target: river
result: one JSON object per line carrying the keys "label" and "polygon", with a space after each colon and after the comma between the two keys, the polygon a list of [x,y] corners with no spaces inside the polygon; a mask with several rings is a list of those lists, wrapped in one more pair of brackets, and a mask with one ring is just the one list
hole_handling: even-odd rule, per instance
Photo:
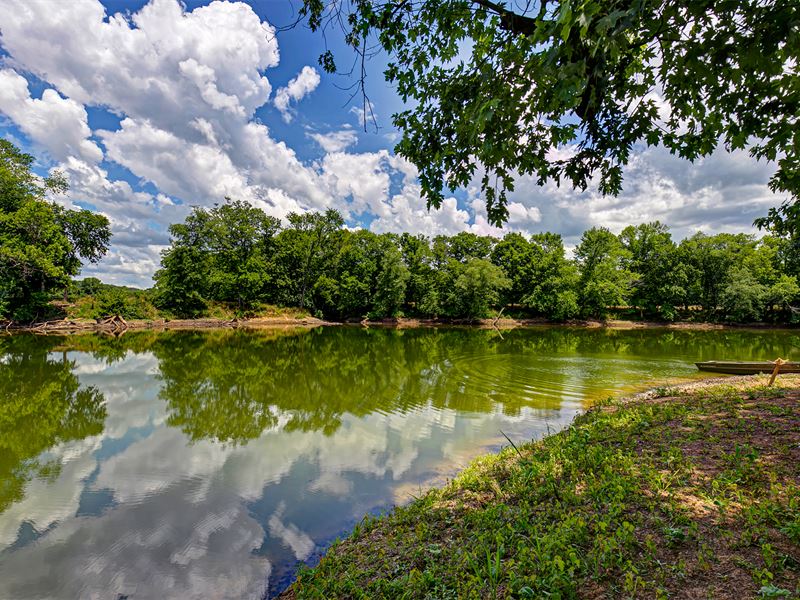
{"label": "river", "polygon": [[378,514],[448,480],[474,456],[513,442],[522,442],[559,430],[596,399],[697,377],[696,360],[798,358],[797,335],[791,332],[728,330],[616,330],[545,327],[505,331],[453,328],[399,330],[348,326],[260,331],[131,332],[117,339],[96,335],[65,337],[22,335],[0,337],[0,598],[6,600],[50,598],[159,599],[261,598],[274,596],[289,584],[298,565],[315,561],[334,538],[345,533],[366,514]]}

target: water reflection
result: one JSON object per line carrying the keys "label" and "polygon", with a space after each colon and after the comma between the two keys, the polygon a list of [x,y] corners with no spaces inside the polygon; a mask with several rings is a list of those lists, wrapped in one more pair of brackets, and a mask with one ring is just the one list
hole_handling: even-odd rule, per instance
{"label": "water reflection", "polygon": [[102,432],[106,413],[102,394],[94,387],[82,387],[74,373],[75,363],[66,359],[66,355],[49,355],[46,346],[32,337],[0,337],[0,422],[0,514],[12,504],[22,499],[26,484],[34,478],[52,482],[58,479],[62,465],[56,452],[44,453],[49,449]]}
{"label": "water reflection", "polygon": [[431,482],[451,474],[477,453],[503,442],[502,432],[519,440],[565,425],[586,400],[628,388],[696,375],[690,361],[709,358],[766,358],[797,355],[792,334],[775,332],[601,331],[549,329],[498,332],[455,329],[397,331],[333,328],[312,330],[137,333],[114,339],[87,336],[71,338],[0,337],[0,598],[155,598],[236,598],[269,596],[287,583],[298,561],[314,560],[325,544],[365,514],[402,502]]}

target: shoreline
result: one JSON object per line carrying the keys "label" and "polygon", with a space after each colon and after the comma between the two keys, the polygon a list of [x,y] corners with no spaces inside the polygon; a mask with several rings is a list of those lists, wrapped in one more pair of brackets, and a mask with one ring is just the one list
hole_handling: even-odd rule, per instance
{"label": "shoreline", "polygon": [[367,516],[348,534],[328,548],[315,568],[301,567],[295,582],[278,596],[283,599],[331,597],[395,597],[402,591],[413,597],[542,597],[546,596],[599,598],[621,589],[633,597],[696,598],[706,596],[730,598],[763,596],[772,589],[778,598],[800,589],[800,571],[772,560],[775,555],[798,556],[800,537],[787,523],[800,523],[800,473],[796,448],[800,443],[800,375],[781,375],[775,388],[766,387],[767,376],[717,377],[651,389],[599,403],[576,417],[567,428],[542,439],[478,457],[444,487],[431,489],[408,504],[395,507],[378,517]]}
{"label": "shoreline", "polygon": [[0,323],[0,333],[27,333],[68,335],[95,332],[119,335],[126,331],[153,330],[263,329],[293,327],[345,326],[378,327],[397,329],[433,328],[442,327],[460,327],[507,330],[521,328],[560,327],[590,329],[615,329],[619,330],[648,329],[693,330],[697,331],[716,330],[798,330],[798,325],[760,323],[738,324],[703,322],[671,322],[616,320],[575,320],[556,322],[541,318],[514,319],[510,318],[490,319],[443,319],[401,318],[378,320],[346,321],[329,321],[309,316],[300,318],[285,316],[224,319],[218,318],[136,320],[126,320],[116,316],[101,320],[77,319],[66,319],[24,324],[10,322]]}

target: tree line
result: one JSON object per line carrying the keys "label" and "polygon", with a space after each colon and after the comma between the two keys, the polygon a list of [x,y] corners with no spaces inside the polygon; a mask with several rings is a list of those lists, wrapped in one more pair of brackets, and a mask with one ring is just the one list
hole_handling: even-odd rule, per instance
{"label": "tree line", "polygon": [[61,299],[71,316],[90,318],[114,313],[137,319],[164,316],[194,317],[219,313],[220,307],[242,314],[257,312],[265,305],[296,307],[329,319],[391,318],[399,315],[467,319],[483,318],[506,306],[509,312],[561,321],[573,318],[604,317],[616,307],[629,307],[629,315],[641,318],[789,322],[799,318],[794,306],[800,303],[800,211],[781,207],[756,222],[769,233],[760,239],[748,234],[697,234],[676,243],[665,224],[657,222],[628,226],[618,236],[601,227],[586,231],[569,258],[560,235],[545,232],[529,236],[511,232],[501,239],[464,232],[455,235],[430,237],[408,234],[376,234],[364,229],[349,230],[337,211],[289,215],[284,223],[243,201],[227,201],[210,209],[195,208],[183,223],[170,225],[171,245],[164,253],[153,289],[143,291],[104,284],[95,278],[75,281],[83,261],[97,262],[107,251],[111,235],[107,218],[90,210],[63,208],[51,198],[67,190],[66,180],[56,172],[43,179],[31,171],[34,159],[6,140],[0,140],[0,318],[28,322],[53,315],[55,299]]}
{"label": "tree line", "polygon": [[585,231],[569,259],[561,235],[508,233],[501,239],[467,232],[431,237],[347,229],[338,211],[289,215],[286,224],[243,201],[228,201],[211,209],[195,208],[184,222],[170,226],[171,245],[162,255],[162,268],[155,274],[154,303],[160,308],[185,317],[201,316],[215,302],[231,303],[242,311],[264,304],[301,307],[328,319],[390,318],[402,315],[472,319],[486,317],[501,307],[559,321],[575,318],[600,318],[616,307],[629,307],[636,316],[672,320],[689,314],[703,320],[788,322],[794,319],[793,304],[800,300],[796,245],[781,235],[699,234],[674,242],[667,226],[657,221],[626,227],[618,236],[599,226]]}

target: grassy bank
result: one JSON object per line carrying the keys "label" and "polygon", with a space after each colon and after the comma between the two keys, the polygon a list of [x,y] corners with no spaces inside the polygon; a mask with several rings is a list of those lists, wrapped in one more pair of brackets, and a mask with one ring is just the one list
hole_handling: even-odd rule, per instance
{"label": "grassy bank", "polygon": [[285,598],[626,598],[726,598],[797,597],[800,584],[800,377],[782,376],[775,388],[766,389],[763,377],[669,389],[625,401],[609,401],[578,418],[572,428],[551,437],[478,459],[454,481],[381,518],[364,520],[348,538],[334,545],[316,568],[303,570]]}

